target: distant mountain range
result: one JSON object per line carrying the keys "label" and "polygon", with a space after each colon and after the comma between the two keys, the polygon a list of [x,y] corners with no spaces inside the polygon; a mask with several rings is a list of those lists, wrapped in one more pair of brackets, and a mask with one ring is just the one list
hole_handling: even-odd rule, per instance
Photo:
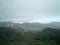
{"label": "distant mountain range", "polygon": [[56,29],[60,29],[60,22],[52,22],[47,24],[39,23],[30,23],[26,22],[21,24],[19,23],[6,22],[0,22],[0,27],[6,27],[13,28],[17,29],[22,28],[26,30],[42,30],[48,27]]}

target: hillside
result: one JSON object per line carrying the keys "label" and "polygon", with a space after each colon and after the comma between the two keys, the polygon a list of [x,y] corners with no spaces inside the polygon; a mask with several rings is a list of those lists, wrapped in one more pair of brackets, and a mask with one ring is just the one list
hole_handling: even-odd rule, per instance
{"label": "hillside", "polygon": [[21,43],[23,38],[23,33],[19,31],[19,32],[15,29],[4,27],[0,27],[0,45],[17,45]]}
{"label": "hillside", "polygon": [[[42,41],[45,41],[45,42],[48,41],[47,43],[50,42],[50,43],[48,44],[49,45],[50,43],[55,43],[53,45],[60,45],[60,29],[46,28],[40,32],[41,32],[37,33],[36,37],[35,38],[36,40],[41,41],[42,40]],[[51,45],[52,45],[52,44]]]}
{"label": "hillside", "polygon": [[[23,24],[18,23],[6,22],[0,22],[0,42],[1,40],[0,45],[60,45],[60,28],[59,27],[60,23],[55,22],[47,24],[35,23],[21,23]],[[55,26],[55,24],[56,24],[56,25]],[[25,33],[25,31],[26,31],[26,32]]]}

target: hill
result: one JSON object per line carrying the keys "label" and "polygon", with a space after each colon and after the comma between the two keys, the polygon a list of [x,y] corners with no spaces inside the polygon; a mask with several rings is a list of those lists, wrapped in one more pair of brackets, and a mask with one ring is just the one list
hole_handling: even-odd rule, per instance
{"label": "hill", "polygon": [[[47,42],[45,41],[51,42],[48,44],[52,43],[54,43],[56,45],[60,45],[60,29],[47,28],[45,28],[45,29],[38,33],[37,34],[35,38],[36,40],[41,41],[41,40]],[[51,44],[51,45],[52,45],[53,44]]]}
{"label": "hill", "polygon": [[0,45],[18,45],[19,44],[20,45],[23,39],[23,33],[19,31],[18,31],[15,29],[4,27],[0,27]]}

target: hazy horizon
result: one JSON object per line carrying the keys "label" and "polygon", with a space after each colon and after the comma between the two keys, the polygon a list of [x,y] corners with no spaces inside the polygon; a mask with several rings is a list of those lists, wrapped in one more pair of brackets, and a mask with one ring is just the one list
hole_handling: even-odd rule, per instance
{"label": "hazy horizon", "polygon": [[25,22],[34,22],[45,23],[56,22],[60,22],[60,0],[0,0],[0,21],[9,21],[18,23]]}

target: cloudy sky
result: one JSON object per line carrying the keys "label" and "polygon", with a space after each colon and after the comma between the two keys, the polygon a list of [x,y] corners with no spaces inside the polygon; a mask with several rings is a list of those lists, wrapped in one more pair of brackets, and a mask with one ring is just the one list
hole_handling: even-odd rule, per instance
{"label": "cloudy sky", "polygon": [[20,22],[35,22],[48,23],[54,21],[55,21],[59,22],[60,20],[60,0],[0,0],[0,21],[7,21]]}

